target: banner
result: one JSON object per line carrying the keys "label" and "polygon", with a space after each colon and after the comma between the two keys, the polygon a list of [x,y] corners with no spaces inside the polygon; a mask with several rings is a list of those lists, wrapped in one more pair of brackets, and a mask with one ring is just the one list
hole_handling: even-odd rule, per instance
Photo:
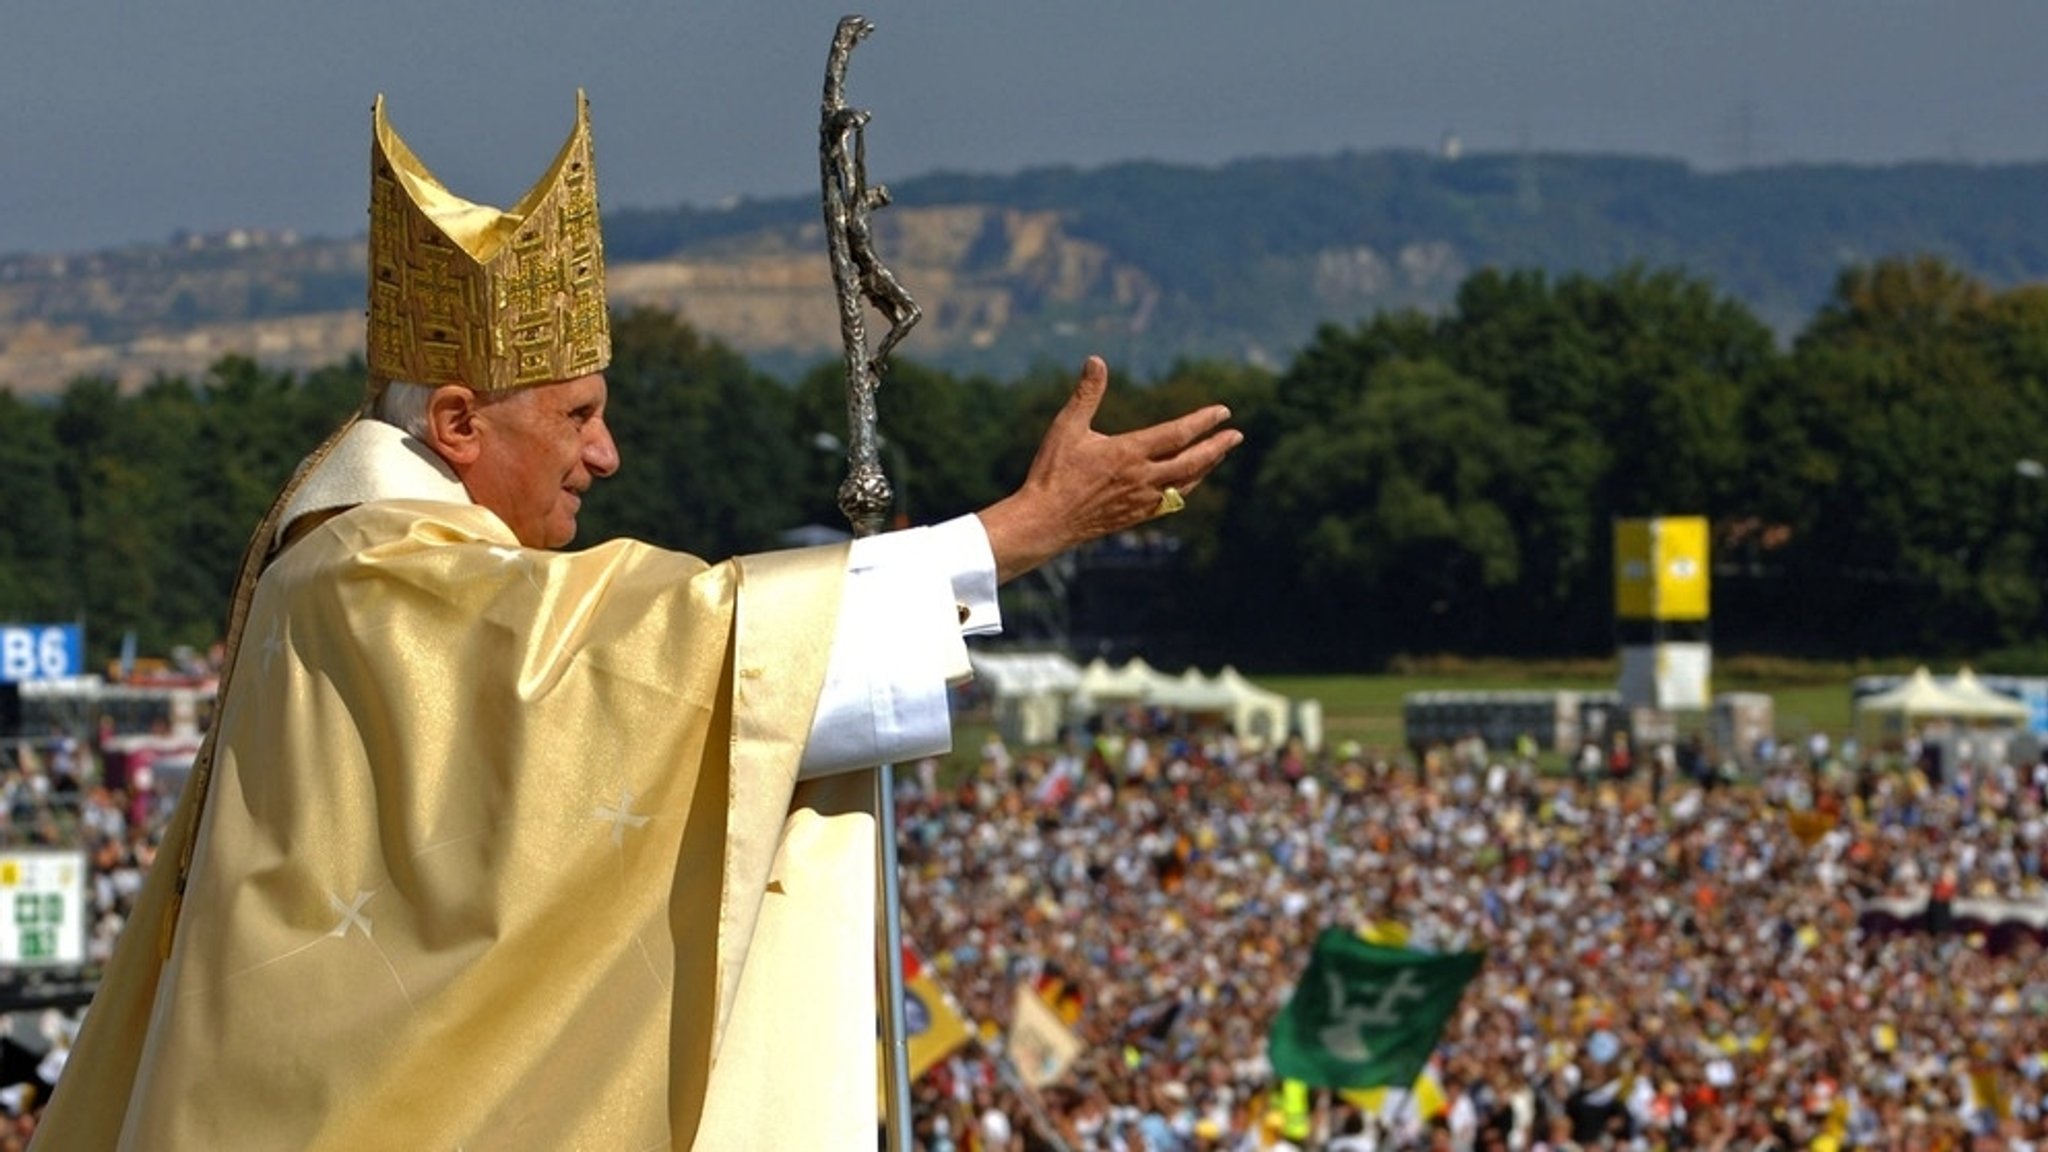
{"label": "banner", "polygon": [[1708,521],[1702,516],[1674,516],[1648,519],[1622,519],[1614,522],[1614,544],[1616,615],[1618,619],[1642,621],[1703,621],[1709,618],[1710,589]]}
{"label": "banner", "polygon": [[1269,1038],[1269,1056],[1276,1077],[1332,1088],[1358,1088],[1412,1084],[1427,1062],[1464,989],[1477,974],[1484,959],[1484,952],[1436,954],[1372,945],[1349,932],[1332,927],[1319,935],[1309,962],[1288,1004],[1275,1020]]}
{"label": "banner", "polygon": [[83,626],[58,624],[0,625],[0,683],[16,683],[77,677],[84,672]]}
{"label": "banner", "polygon": [[1021,986],[1017,989],[1009,1041],[1009,1053],[1019,1075],[1028,1086],[1035,1090],[1057,1081],[1081,1054],[1086,1046],[1034,990]]}
{"label": "banner", "polygon": [[0,853],[0,968],[74,967],[85,963],[89,919],[87,897],[88,870],[86,853],[75,850],[13,850]]}
{"label": "banner", "polygon": [[[952,998],[911,947],[902,950],[908,1076],[913,1083],[972,1038],[972,1028]],[[886,1117],[888,1102],[887,1052],[878,1038],[877,1047],[878,1116]]]}
{"label": "banner", "polygon": [[929,971],[921,971],[906,978],[904,989],[909,1071],[913,1081],[967,1042],[971,1036],[970,1027],[949,996]]}

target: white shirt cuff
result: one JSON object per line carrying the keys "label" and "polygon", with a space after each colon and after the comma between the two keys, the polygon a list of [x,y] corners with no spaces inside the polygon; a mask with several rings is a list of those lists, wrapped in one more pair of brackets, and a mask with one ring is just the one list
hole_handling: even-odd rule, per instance
{"label": "white shirt cuff", "polygon": [[958,611],[960,631],[965,636],[1000,634],[1002,623],[998,602],[996,564],[985,529],[976,515],[966,515],[928,529],[930,559],[949,573]]}
{"label": "white shirt cuff", "polygon": [[952,748],[948,685],[971,674],[963,636],[1000,630],[993,555],[977,516],[965,516],[933,528],[904,530],[854,540],[849,553],[848,571],[824,686],[800,768],[805,778],[945,753]]}

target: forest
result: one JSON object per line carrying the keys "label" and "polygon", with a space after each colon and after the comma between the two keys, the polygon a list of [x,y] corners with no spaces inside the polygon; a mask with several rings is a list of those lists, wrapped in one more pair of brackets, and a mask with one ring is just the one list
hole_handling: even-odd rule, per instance
{"label": "forest", "polygon": [[[1632,266],[1603,275],[1485,269],[1465,278],[1450,306],[1324,326],[1280,369],[1189,359],[1142,380],[1113,374],[1099,428],[1128,428],[1213,399],[1229,404],[1248,443],[1160,529],[1174,546],[1126,591],[1166,657],[1266,671],[1377,670],[1399,655],[1576,656],[1613,651],[1611,526],[1616,517],[1697,513],[1712,523],[1716,650],[1815,657],[2048,657],[2048,610],[2039,576],[2048,557],[2048,286],[1993,287],[1935,256],[1848,266],[1825,302],[1788,338],[1716,285],[1682,270]],[[84,377],[49,398],[0,395],[0,621],[83,621],[92,658],[106,660],[130,631],[146,653],[215,642],[246,537],[293,466],[360,402],[360,361],[295,375],[228,357],[197,379],[163,376],[134,392]],[[844,525],[833,499],[845,462],[829,448],[845,431],[840,366],[827,362],[785,384],[664,312],[615,315],[609,418],[625,465],[588,499],[579,544],[625,534],[713,558],[776,546],[792,528]],[[986,505],[1020,478],[1077,365],[1043,365],[1010,380],[958,375],[910,359],[892,365],[879,402],[886,457],[904,521],[929,523]],[[1084,595],[1099,566],[1080,558],[1060,596]]]}

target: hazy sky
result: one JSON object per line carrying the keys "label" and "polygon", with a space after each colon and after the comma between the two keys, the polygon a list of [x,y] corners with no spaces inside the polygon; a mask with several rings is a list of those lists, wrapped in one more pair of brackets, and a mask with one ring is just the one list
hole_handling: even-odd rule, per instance
{"label": "hazy sky", "polygon": [[1209,163],[1241,157],[1434,146],[1453,131],[1469,152],[1533,149],[1658,154],[1717,169],[1745,161],[2048,160],[2048,5],[2036,0],[1901,3],[1878,0],[1410,0],[1403,4],[1350,0],[883,0],[826,7],[787,0],[350,0],[318,4],[302,0],[9,0],[0,21],[0,252],[69,251],[244,225],[335,236],[361,232],[366,209],[369,106],[381,90],[398,130],[458,195],[504,206],[539,175],[570,126],[577,86],[591,94],[605,207],[711,204],[736,195],[817,194],[816,128],[824,59],[838,16],[863,11],[880,29],[854,56],[849,94],[871,112],[869,173],[883,183],[943,168],[1003,172],[1054,162],[1090,166],[1134,157]]}

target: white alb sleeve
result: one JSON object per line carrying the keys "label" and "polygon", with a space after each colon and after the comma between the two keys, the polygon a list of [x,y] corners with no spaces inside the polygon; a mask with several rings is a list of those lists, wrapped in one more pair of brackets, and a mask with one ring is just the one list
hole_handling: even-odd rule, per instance
{"label": "white alb sleeve", "polygon": [[963,636],[1000,632],[994,557],[979,519],[971,514],[934,527],[892,532],[854,540],[826,677],[800,768],[801,779],[946,753],[952,747],[948,686],[971,675]]}

